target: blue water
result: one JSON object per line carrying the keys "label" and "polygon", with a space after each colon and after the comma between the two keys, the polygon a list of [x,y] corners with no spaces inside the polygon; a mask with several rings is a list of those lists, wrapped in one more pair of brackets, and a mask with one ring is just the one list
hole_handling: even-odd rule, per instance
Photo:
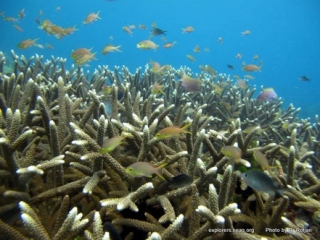
{"label": "blue water", "polygon": [[[70,56],[72,50],[82,47],[93,48],[93,52],[97,52],[97,59],[84,68],[91,71],[99,65],[108,65],[112,70],[115,65],[121,66],[125,64],[133,73],[137,67],[144,67],[151,59],[158,62],[162,65],[169,64],[176,68],[183,66],[189,66],[195,73],[200,72],[199,65],[208,64],[215,68],[218,72],[242,76],[247,73],[241,70],[241,62],[258,64],[261,59],[263,63],[262,72],[253,73],[255,80],[250,82],[251,86],[273,87],[277,93],[284,101],[284,108],[291,103],[296,107],[301,107],[300,118],[313,118],[315,114],[320,114],[319,90],[320,86],[320,1],[316,0],[270,0],[266,1],[258,0],[151,0],[118,0],[114,1],[96,0],[22,0],[2,0],[0,4],[0,12],[4,11],[5,16],[17,17],[19,10],[25,8],[26,18],[19,20],[18,24],[24,31],[19,33],[14,27],[12,23],[0,20],[1,37],[0,42],[0,50],[8,54],[12,48],[17,54],[22,54],[29,57],[37,53],[47,58],[53,56],[66,58],[69,67],[73,62]],[[157,27],[167,31],[166,41],[177,41],[177,45],[170,49],[162,49],[164,42],[159,36],[151,39],[161,46],[157,51],[150,50],[145,51],[135,48],[138,42],[149,38],[149,33],[153,22],[157,22]],[[62,27],[71,27],[75,25],[78,31],[60,40],[38,28],[35,18],[42,20],[48,19]],[[28,38],[39,38],[38,43],[43,45],[47,43],[52,44],[55,49],[42,49],[35,47],[23,50],[17,48],[17,43]],[[100,51],[108,43],[121,46],[122,53],[112,53],[103,56]],[[101,19],[91,24],[83,25],[82,22],[89,13],[100,11]],[[121,28],[127,25],[135,25],[137,29],[133,29],[133,36],[128,35]],[[188,34],[183,34],[181,29],[188,26],[194,26],[195,32]],[[297,79],[303,75],[311,78],[311,82],[303,82]],[[190,54],[196,58],[196,62],[191,62],[185,55]],[[198,44],[202,50],[198,53],[194,53],[193,49]],[[242,36],[241,31],[250,30],[251,34],[247,36]],[[138,29],[139,24],[147,25],[147,30]],[[251,58],[256,54],[260,55],[257,62]],[[235,69],[231,70],[226,67],[227,63],[233,65]],[[239,53],[243,55],[242,60],[234,57]],[[223,44],[218,43],[219,36],[223,38]],[[44,12],[42,16],[38,15],[40,10]],[[203,51],[208,47],[210,52]],[[114,40],[108,40],[111,35]]]}

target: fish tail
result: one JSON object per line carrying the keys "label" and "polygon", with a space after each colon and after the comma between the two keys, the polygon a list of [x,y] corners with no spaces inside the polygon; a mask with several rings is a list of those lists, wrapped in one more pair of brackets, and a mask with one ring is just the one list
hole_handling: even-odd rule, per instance
{"label": "fish tail", "polygon": [[186,130],[190,125],[191,127],[191,122],[188,123],[180,129],[183,130],[184,133],[189,133],[190,134],[192,133]]}
{"label": "fish tail", "polygon": [[166,165],[167,167],[168,163],[165,163],[161,165],[156,168],[155,174],[163,180],[166,181],[166,180],[162,174],[162,170]]}
{"label": "fish tail", "polygon": [[116,47],[115,50],[116,51],[118,52],[122,52],[119,48],[122,46],[120,45]]}

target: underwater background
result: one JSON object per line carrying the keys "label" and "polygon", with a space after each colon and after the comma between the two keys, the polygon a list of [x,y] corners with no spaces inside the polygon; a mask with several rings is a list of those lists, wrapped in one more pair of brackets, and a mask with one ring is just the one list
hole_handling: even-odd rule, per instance
{"label": "underwater background", "polygon": [[21,1],[1,1],[0,8],[0,124],[0,240],[19,240],[38,239],[69,240],[146,239],[151,240],[284,239],[320,239],[320,140],[319,101],[320,1],[230,1],[177,1],[84,0],[46,1],[25,0]]}
{"label": "underwater background", "polygon": [[[1,0],[0,11],[4,19],[8,17],[17,18],[17,22],[0,21],[0,27],[2,34],[0,41],[0,50],[8,55],[12,49],[18,54],[22,54],[28,58],[35,54],[43,55],[45,59],[49,59],[53,56],[67,59],[67,67],[74,63],[70,56],[72,51],[79,48],[92,48],[92,52],[97,52],[96,59],[82,67],[91,72],[99,65],[107,65],[112,69],[115,65],[120,66],[125,65],[132,71],[139,67],[144,67],[150,60],[158,62],[162,65],[168,64],[176,68],[187,66],[195,73],[200,72],[199,65],[209,64],[218,72],[242,77],[247,73],[243,71],[241,66],[242,62],[255,64],[264,63],[261,72],[251,73],[255,80],[250,80],[249,86],[264,87],[272,87],[284,101],[284,108],[291,103],[297,108],[301,108],[299,117],[314,120],[314,116],[320,112],[319,94],[320,82],[320,57],[320,2],[316,0],[304,1],[300,0],[264,1],[242,0],[187,1],[171,0],[141,0],[137,1],[129,0],[99,0],[87,1],[83,0],[51,1],[27,0],[21,1],[13,0]],[[41,22],[48,20],[63,28],[75,26],[77,30],[73,33],[60,39],[48,34],[40,28],[35,19]],[[136,47],[137,43],[150,37],[150,31],[154,22],[158,28],[167,31],[165,36],[154,36],[151,40],[160,46],[157,50],[141,50]],[[20,49],[16,46],[24,39],[37,39],[37,43],[46,47],[42,49],[34,46],[26,49]],[[101,50],[108,43],[116,46],[121,45],[120,52],[110,53],[102,56]],[[100,19],[84,26],[83,21],[89,13],[99,12]],[[132,26],[136,27],[130,35],[123,30],[123,26]],[[188,26],[194,27],[194,32],[182,34],[182,29]],[[21,9],[25,9],[25,18],[18,19],[18,14]],[[163,48],[164,43],[177,42],[172,48]],[[189,54],[196,59],[192,62],[185,56]],[[302,76],[306,76],[310,81],[298,80]],[[144,30],[139,28],[139,23],[144,25],[148,28]],[[192,50],[199,45],[200,51],[196,53]],[[246,30],[250,30],[250,35],[240,34]],[[22,31],[18,31],[12,25],[18,25]],[[237,54],[242,54],[242,59],[236,58]],[[50,44],[54,49],[47,48],[46,44]],[[257,60],[253,60],[254,55],[260,56]],[[226,66],[232,64],[233,70]],[[217,40],[222,37],[222,44]]]}

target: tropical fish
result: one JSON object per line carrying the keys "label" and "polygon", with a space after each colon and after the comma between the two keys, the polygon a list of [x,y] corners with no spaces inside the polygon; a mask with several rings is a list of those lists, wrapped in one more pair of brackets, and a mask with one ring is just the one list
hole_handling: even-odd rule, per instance
{"label": "tropical fish", "polygon": [[230,64],[227,64],[227,66],[230,70],[234,70],[234,66]]}
{"label": "tropical fish", "polygon": [[26,16],[25,11],[25,9],[21,9],[18,14],[19,18],[21,19],[25,17]]}
{"label": "tropical fish", "polygon": [[196,45],[194,49],[192,50],[196,53],[200,52],[200,46],[198,45]]}
{"label": "tropical fish", "polygon": [[273,179],[263,172],[259,171],[260,170],[251,169],[246,172],[242,173],[237,173],[243,180],[245,183],[253,189],[257,191],[265,192],[272,195],[277,194],[283,196],[283,193],[284,189],[281,189],[278,185]]}
{"label": "tropical fish", "polygon": [[63,34],[65,35],[69,35],[73,33],[75,33],[73,32],[79,30],[75,28],[77,26],[72,26],[74,27],[68,27],[63,29]]}
{"label": "tropical fish", "polygon": [[238,53],[236,56],[236,58],[241,59],[242,58],[242,54]]}
{"label": "tropical fish", "polygon": [[186,90],[190,92],[195,92],[199,91],[202,83],[202,81],[198,79],[194,79],[190,77],[184,73],[181,79],[180,80],[182,83],[182,87]]}
{"label": "tropical fish", "polygon": [[142,41],[137,44],[137,48],[144,50],[150,50],[148,49],[158,50],[156,49],[160,46],[156,44],[153,41],[149,40],[144,40]]}
{"label": "tropical fish", "polygon": [[13,26],[17,31],[22,32],[23,32],[23,29],[19,26],[15,24]]}
{"label": "tropical fish", "polygon": [[254,64],[250,64],[246,65],[244,61],[242,64],[242,70],[249,72],[257,71],[261,72],[262,62],[261,62],[259,66],[258,66]]}
{"label": "tropical fish", "polygon": [[190,26],[189,26],[185,28],[182,28],[182,32],[183,34],[186,33],[190,33],[194,31],[194,27]]}
{"label": "tropical fish", "polygon": [[155,136],[158,139],[167,139],[175,136],[179,136],[182,133],[191,133],[186,130],[191,124],[192,123],[190,123],[180,128],[179,126],[172,126],[164,128],[158,131]]}
{"label": "tropical fish", "polygon": [[71,58],[74,60],[78,59],[82,57],[87,54],[91,54],[91,52],[92,48],[88,49],[86,48],[81,48],[74,50],[71,54]]}
{"label": "tropical fish", "polygon": [[147,28],[147,26],[143,24],[139,24],[139,28],[143,30],[146,30]]}
{"label": "tropical fish", "polygon": [[253,60],[257,60],[259,57],[259,55],[254,55],[253,58]]}
{"label": "tropical fish", "polygon": [[107,84],[104,84],[102,87],[101,93],[105,96],[111,95],[112,91],[112,86],[108,86]]}
{"label": "tropical fish", "polygon": [[251,33],[251,31],[250,30],[246,30],[240,33],[245,36],[246,35],[250,35]]}
{"label": "tropical fish", "polygon": [[173,42],[169,42],[163,45],[164,48],[170,48],[174,46],[177,42],[175,41]]}
{"label": "tropical fish", "polygon": [[99,16],[100,11],[96,12],[98,13],[92,13],[88,14],[84,21],[83,20],[83,24],[88,24],[98,20],[99,19],[101,19]]}
{"label": "tropical fish", "polygon": [[277,95],[273,88],[267,88],[263,89],[261,93],[258,95],[257,100],[262,101],[270,101],[270,102],[276,99],[277,99]]}
{"label": "tropical fish", "polygon": [[241,79],[237,79],[237,84],[239,87],[239,88],[243,89],[247,89],[248,87],[247,81]]}
{"label": "tropical fish", "polygon": [[82,65],[86,63],[91,61],[92,60],[97,60],[97,58],[95,58],[95,54],[97,53],[91,53],[89,54],[85,54],[81,57],[76,59],[75,62],[78,65]]}
{"label": "tropical fish", "polygon": [[171,178],[168,182],[168,186],[172,188],[181,188],[191,184],[192,183],[192,179],[189,175],[185,174],[181,173],[183,174],[180,174]]}
{"label": "tropical fish", "polygon": [[152,94],[156,94],[155,95],[160,93],[164,94],[163,89],[163,85],[161,85],[157,82],[153,82],[155,83],[153,84],[151,90]]}
{"label": "tropical fish", "polygon": [[251,79],[249,80],[254,80],[254,77],[250,75],[244,75],[244,78]]}
{"label": "tropical fish", "polygon": [[194,62],[195,60],[195,59],[192,55],[188,54],[187,57],[190,61]]}
{"label": "tropical fish", "polygon": [[300,78],[299,76],[299,80],[304,81],[310,81],[311,79],[305,76],[301,76]]}
{"label": "tropical fish", "polygon": [[240,160],[242,156],[242,150],[240,148],[232,146],[225,146],[221,148],[221,152],[227,157],[231,158],[235,160]]}
{"label": "tropical fish", "polygon": [[3,20],[7,22],[11,22],[18,23],[19,21],[19,19],[17,18],[15,18],[7,16],[8,17],[4,17]]}
{"label": "tropical fish", "polygon": [[229,102],[221,101],[220,100],[219,105],[220,105],[229,110],[230,108],[231,110],[231,104]]}
{"label": "tropical fish", "polygon": [[162,35],[166,35],[167,30],[166,32],[166,30],[162,30],[158,28],[154,27],[153,27],[151,31],[150,30],[151,37],[156,36]]}
{"label": "tropical fish", "polygon": [[54,49],[54,46],[52,44],[46,43],[45,46],[46,47],[50,49]]}
{"label": "tropical fish", "polygon": [[223,38],[221,37],[218,38],[218,43],[221,44],[223,43]]}
{"label": "tropical fish", "polygon": [[122,29],[131,36],[132,36],[132,33],[131,28],[130,28],[127,26],[123,26]]}
{"label": "tropical fish", "polygon": [[256,162],[261,166],[262,170],[269,170],[270,168],[268,160],[264,154],[257,150],[255,152],[254,150],[253,156]]}
{"label": "tropical fish", "polygon": [[212,68],[212,67],[208,65],[204,65],[203,67],[203,65],[199,65],[199,67],[202,71],[206,72],[212,76],[212,77],[216,77],[217,74],[216,70]]}
{"label": "tropical fish", "polygon": [[105,139],[101,148],[100,152],[104,154],[107,153],[111,152],[121,144],[124,139],[128,137],[132,137],[132,135],[131,133],[121,132],[123,133],[119,136],[117,136],[110,138]]}
{"label": "tropical fish", "polygon": [[37,42],[38,38],[34,39],[27,39],[22,41],[18,44],[18,48],[21,49],[25,49],[30,47],[36,45],[36,40]]}
{"label": "tropical fish", "polygon": [[130,175],[137,178],[146,177],[151,178],[154,173],[162,179],[165,180],[163,176],[162,175],[162,168],[166,166],[169,163],[165,163],[156,168],[155,168],[148,162],[136,162],[127,167],[125,171]]}
{"label": "tropical fish", "polygon": [[116,52],[121,52],[121,50],[119,49],[121,46],[122,45],[116,46],[115,46],[111,44],[108,44],[103,48],[102,53],[104,55],[108,53],[118,51]]}

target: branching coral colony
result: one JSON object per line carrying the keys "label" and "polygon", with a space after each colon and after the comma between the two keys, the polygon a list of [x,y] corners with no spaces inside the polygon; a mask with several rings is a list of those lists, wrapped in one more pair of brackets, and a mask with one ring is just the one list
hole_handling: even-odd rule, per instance
{"label": "branching coral colony", "polygon": [[[291,105],[283,110],[281,99],[270,101],[257,101],[253,96],[255,88],[239,88],[226,74],[212,75],[206,72],[193,75],[188,68],[170,69],[163,73],[153,73],[147,66],[144,72],[139,68],[133,75],[126,67],[109,70],[107,66],[101,66],[91,75],[80,68],[65,70],[65,59],[55,58],[45,61],[38,54],[29,60],[12,52],[14,63],[11,73],[3,73],[6,58],[1,53],[0,66],[0,154],[0,230],[2,239],[162,239],[319,239],[320,209],[319,195],[320,183],[318,179],[320,166],[319,148],[320,124],[317,116],[315,123],[297,118],[298,110]],[[237,173],[242,168],[264,170],[284,190],[283,197],[243,187]],[[197,91],[188,91],[180,80],[182,73],[196,78]],[[139,162],[129,170],[144,171],[146,167],[154,172],[138,178],[135,172],[129,172],[127,167]],[[268,166],[263,165],[253,156],[265,156]],[[239,158],[225,151],[235,148]],[[157,92],[152,90],[155,84],[164,88]],[[184,133],[170,135],[173,129]]]}

